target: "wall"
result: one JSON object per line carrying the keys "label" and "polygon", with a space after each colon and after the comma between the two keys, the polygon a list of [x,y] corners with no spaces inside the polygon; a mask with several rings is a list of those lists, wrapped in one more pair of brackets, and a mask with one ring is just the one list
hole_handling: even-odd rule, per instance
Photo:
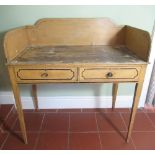
{"label": "wall", "polygon": [[[18,27],[23,25],[27,25],[34,24],[38,19],[47,17],[54,18],[69,18],[100,17],[108,17],[112,19],[116,24],[123,25],[125,24],[140,28],[149,31],[150,33],[152,32],[153,24],[155,17],[155,6],[0,6],[0,15],[1,19],[0,26],[0,94],[2,94],[9,93],[10,96],[11,89],[7,72],[4,55],[2,43],[5,32],[13,28]],[[78,96],[111,96],[111,91],[112,85],[110,84],[60,84],[56,85],[54,84],[49,85],[39,85],[39,96],[42,97],[46,96],[47,97],[54,96],[52,97],[61,96],[75,97]],[[134,84],[127,83],[129,84],[120,84],[119,89],[118,96],[133,96]],[[21,95],[24,97],[30,97],[30,85],[21,86]]]}

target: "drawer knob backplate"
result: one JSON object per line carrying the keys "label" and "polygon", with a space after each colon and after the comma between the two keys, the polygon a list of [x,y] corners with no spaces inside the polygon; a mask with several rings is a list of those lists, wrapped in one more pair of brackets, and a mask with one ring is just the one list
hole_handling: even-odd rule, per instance
{"label": "drawer knob backplate", "polygon": [[108,77],[112,77],[114,75],[110,72],[109,72],[105,75]]}
{"label": "drawer knob backplate", "polygon": [[47,73],[43,73],[42,72],[41,77],[48,77],[48,74]]}

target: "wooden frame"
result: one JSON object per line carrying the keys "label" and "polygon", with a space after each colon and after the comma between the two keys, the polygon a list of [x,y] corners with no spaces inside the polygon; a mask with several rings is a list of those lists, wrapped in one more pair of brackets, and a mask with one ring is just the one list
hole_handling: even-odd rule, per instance
{"label": "wooden frame", "polygon": [[4,46],[10,78],[15,99],[20,125],[22,131],[24,142],[28,143],[26,132],[26,130],[20,97],[20,92],[17,84],[32,84],[32,94],[34,101],[34,105],[35,109],[38,109],[37,91],[36,84],[45,83],[94,83],[98,82],[102,83],[107,82],[113,83],[113,88],[112,93],[113,97],[112,102],[112,109],[114,109],[115,105],[118,87],[118,83],[123,82],[136,82],[134,98],[128,132],[126,140],[128,142],[130,138],[141,91],[145,74],[145,71],[148,61],[150,45],[151,44],[149,32],[128,26],[117,26],[107,18],[101,19],[41,19],[33,26],[26,26],[9,31],[5,36],[4,41]]}

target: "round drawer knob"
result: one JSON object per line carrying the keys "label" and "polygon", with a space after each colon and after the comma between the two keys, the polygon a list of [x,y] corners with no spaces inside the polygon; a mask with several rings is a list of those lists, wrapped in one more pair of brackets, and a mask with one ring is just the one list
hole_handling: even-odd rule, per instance
{"label": "round drawer knob", "polygon": [[48,77],[48,74],[47,73],[43,73],[42,72],[41,77]]}
{"label": "round drawer knob", "polygon": [[110,72],[109,71],[106,75],[108,76],[106,77],[112,77],[114,75]]}

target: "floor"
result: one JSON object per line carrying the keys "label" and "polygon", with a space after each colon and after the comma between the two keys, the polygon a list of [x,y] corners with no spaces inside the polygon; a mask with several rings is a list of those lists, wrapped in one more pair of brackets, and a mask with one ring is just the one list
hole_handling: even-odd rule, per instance
{"label": "floor", "polygon": [[129,143],[125,143],[125,137],[127,132],[127,128],[129,120],[130,109],[116,109],[113,111],[110,109],[62,109],[40,110],[36,111],[32,110],[24,110],[24,112],[29,143],[26,146],[23,142],[21,138],[21,133],[19,128],[17,116],[15,108],[13,105],[0,105],[0,124],[2,131],[0,131],[0,149],[39,149],[39,150],[46,149],[62,150],[66,149],[68,150],[72,149],[75,150],[80,149],[84,150],[87,149],[91,150],[98,149],[96,150],[104,149],[102,150],[138,149],[155,149],[155,111],[151,110],[143,109],[138,109],[132,136]]}

